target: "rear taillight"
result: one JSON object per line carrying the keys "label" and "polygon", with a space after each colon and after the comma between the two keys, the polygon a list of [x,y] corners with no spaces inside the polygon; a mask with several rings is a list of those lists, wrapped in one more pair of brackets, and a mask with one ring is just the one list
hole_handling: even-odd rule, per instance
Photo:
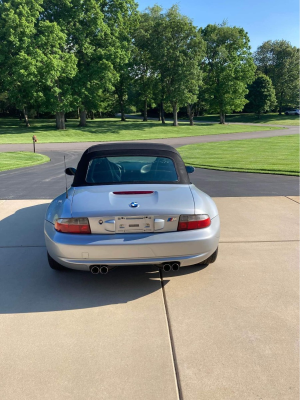
{"label": "rear taillight", "polygon": [[58,219],[55,223],[55,228],[58,232],[76,234],[91,234],[88,218],[60,218],[62,219]]}
{"label": "rear taillight", "polygon": [[210,226],[211,222],[210,217],[206,214],[201,214],[197,215],[182,215],[180,216],[177,230],[180,231],[190,230],[199,229],[205,228]]}

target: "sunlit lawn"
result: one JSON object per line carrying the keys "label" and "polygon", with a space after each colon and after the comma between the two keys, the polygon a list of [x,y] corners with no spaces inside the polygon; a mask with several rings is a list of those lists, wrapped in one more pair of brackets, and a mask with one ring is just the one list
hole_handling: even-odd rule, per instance
{"label": "sunlit lawn", "polygon": [[44,155],[30,152],[0,152],[0,171],[9,170],[19,168],[27,167],[31,166],[45,163],[51,160],[50,158]]}
{"label": "sunlit lawn", "polygon": [[277,128],[269,127],[261,127],[237,125],[202,124],[191,126],[187,123],[181,122],[179,127],[173,127],[171,122],[168,122],[164,125],[157,121],[143,122],[139,120],[129,120],[126,122],[122,122],[118,119],[106,119],[88,120],[87,127],[83,128],[78,127],[78,120],[69,120],[66,124],[66,130],[56,130],[54,120],[30,120],[31,127],[26,128],[23,122],[16,119],[2,118],[0,121],[0,144],[9,143],[32,143],[32,135],[36,135],[38,143],[67,142],[88,142],[111,141],[119,141],[149,139],[180,137],[223,134],[243,132],[250,132],[260,130],[271,130]]}
{"label": "sunlit lawn", "polygon": [[253,172],[290,175],[299,175],[299,135],[290,135],[287,136],[244,140],[198,144],[184,146],[178,149],[186,164],[204,168],[230,171]]}
{"label": "sunlit lawn", "polygon": [[[234,122],[237,123],[256,123],[280,125],[288,125],[295,126],[299,125],[299,116],[290,115],[286,116],[285,114],[279,115],[276,113],[263,114],[259,118],[253,114],[248,113],[246,114],[232,114],[226,115],[226,123]],[[219,122],[219,115],[205,115],[200,117],[195,117],[195,120],[202,121]]]}

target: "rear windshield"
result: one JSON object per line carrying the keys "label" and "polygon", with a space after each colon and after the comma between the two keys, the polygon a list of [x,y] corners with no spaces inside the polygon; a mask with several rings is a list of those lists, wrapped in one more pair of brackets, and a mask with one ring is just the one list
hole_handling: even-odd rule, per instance
{"label": "rear windshield", "polygon": [[174,164],[171,159],[163,157],[137,156],[115,156],[113,157],[100,157],[90,160],[88,167],[86,178],[87,183],[95,184],[116,183],[135,183],[176,182],[178,178]]}

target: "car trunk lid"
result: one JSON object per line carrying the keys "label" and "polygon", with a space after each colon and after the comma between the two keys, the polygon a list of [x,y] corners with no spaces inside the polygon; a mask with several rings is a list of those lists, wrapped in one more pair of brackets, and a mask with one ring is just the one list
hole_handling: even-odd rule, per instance
{"label": "car trunk lid", "polygon": [[111,185],[80,187],[75,189],[72,201],[72,217],[88,217],[89,219],[92,233],[111,233],[156,232],[177,231],[178,219],[181,214],[194,214],[194,200],[189,185],[167,184],[148,185],[130,185]]}

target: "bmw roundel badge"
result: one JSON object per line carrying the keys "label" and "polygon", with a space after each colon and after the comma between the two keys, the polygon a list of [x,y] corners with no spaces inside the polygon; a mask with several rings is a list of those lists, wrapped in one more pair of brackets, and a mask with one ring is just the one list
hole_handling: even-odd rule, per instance
{"label": "bmw roundel badge", "polygon": [[139,204],[136,202],[131,202],[129,205],[130,207],[135,208],[139,207]]}

